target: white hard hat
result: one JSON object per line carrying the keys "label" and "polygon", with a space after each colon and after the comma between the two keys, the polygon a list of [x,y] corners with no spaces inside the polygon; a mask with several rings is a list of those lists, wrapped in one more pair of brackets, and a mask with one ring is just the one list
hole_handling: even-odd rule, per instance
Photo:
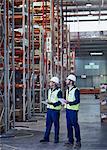
{"label": "white hard hat", "polygon": [[50,81],[51,82],[56,82],[54,83],[59,84],[59,78],[57,77],[52,77]]}
{"label": "white hard hat", "polygon": [[65,79],[71,80],[75,82],[76,80],[76,76],[72,74],[71,74]]}

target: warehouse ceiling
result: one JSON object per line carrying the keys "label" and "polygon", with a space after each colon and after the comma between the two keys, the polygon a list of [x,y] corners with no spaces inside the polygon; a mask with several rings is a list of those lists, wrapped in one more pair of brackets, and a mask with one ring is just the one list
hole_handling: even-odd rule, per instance
{"label": "warehouse ceiling", "polygon": [[[63,0],[63,10],[64,22],[76,22],[96,21],[107,21],[107,0]],[[107,32],[105,31],[98,31],[100,32],[86,33],[78,33],[77,40],[76,38],[71,40],[71,46],[72,50],[74,47],[76,50],[76,57],[92,57],[91,52],[99,52],[103,54],[102,56],[107,58]],[[87,17],[90,16],[92,17]],[[72,38],[72,35],[71,36]]]}
{"label": "warehouse ceiling", "polygon": [[76,57],[91,57],[96,56],[92,53],[97,53],[96,55],[104,57],[107,59],[107,39],[95,38],[82,38],[78,41],[76,40],[72,40],[71,42],[71,46],[72,50],[74,47],[76,51]]}
{"label": "warehouse ceiling", "polygon": [[88,20],[93,21],[103,21],[107,20],[107,0],[76,0],[72,1],[74,0],[69,1],[71,0],[66,0],[66,3],[64,0],[63,5],[63,11],[64,21],[67,22],[77,22],[78,20],[81,21],[90,21]]}

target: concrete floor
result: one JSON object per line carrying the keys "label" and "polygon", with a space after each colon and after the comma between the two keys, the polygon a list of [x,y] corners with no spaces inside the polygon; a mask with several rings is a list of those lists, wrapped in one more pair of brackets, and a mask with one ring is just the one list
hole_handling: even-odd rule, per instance
{"label": "concrete floor", "polygon": [[[53,143],[53,137],[54,139],[53,131],[53,127],[52,129],[50,141],[48,144],[42,144],[38,141],[43,137],[45,129],[45,118],[37,117],[32,119],[37,119],[37,122],[20,122],[16,123],[16,129],[14,130],[9,131],[9,133],[4,138],[0,138],[0,150],[49,150],[47,149],[54,150],[52,149],[61,150],[69,150],[72,148],[70,147],[66,147],[64,146],[64,142],[68,140],[67,139],[66,133],[67,135],[66,127],[66,123],[65,112],[63,109],[61,113],[60,133],[60,143],[56,144]],[[107,150],[107,124],[101,124],[100,121],[100,113],[99,100],[94,98],[94,95],[81,95],[81,105],[79,113],[79,120],[80,124],[82,141],[82,145],[81,150]]]}

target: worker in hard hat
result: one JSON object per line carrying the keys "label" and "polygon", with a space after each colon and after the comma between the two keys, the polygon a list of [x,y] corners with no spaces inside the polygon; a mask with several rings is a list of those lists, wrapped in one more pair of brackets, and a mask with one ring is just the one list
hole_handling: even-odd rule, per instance
{"label": "worker in hard hat", "polygon": [[54,122],[54,133],[55,131],[54,139],[54,143],[58,143],[59,141],[59,121],[60,115],[61,105],[61,101],[60,103],[59,99],[62,98],[62,92],[58,85],[59,85],[59,78],[57,77],[52,77],[50,81],[50,89],[48,91],[47,109],[46,127],[46,129],[44,137],[41,141],[40,139],[40,142],[49,142],[49,137],[52,125]]}
{"label": "worker in hard hat", "polygon": [[[80,128],[78,122],[78,114],[80,103],[80,94],[79,90],[76,86],[75,84],[76,80],[76,76],[74,74],[70,74],[66,79],[66,84],[68,88],[67,87],[66,94],[66,99],[67,101],[66,104],[67,102],[66,107],[66,114],[67,126],[68,138],[68,142],[64,144],[66,145],[70,145],[73,146],[76,148],[80,148],[81,146]],[[73,128],[75,132],[75,136],[76,140],[75,146],[74,145]]]}

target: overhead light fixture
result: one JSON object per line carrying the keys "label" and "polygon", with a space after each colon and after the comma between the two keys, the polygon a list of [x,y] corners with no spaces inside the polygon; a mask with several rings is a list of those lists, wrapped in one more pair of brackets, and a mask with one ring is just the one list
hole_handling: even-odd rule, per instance
{"label": "overhead light fixture", "polygon": [[104,54],[101,52],[90,52],[90,55],[93,56],[100,56]]}
{"label": "overhead light fixture", "polygon": [[95,65],[95,63],[94,62],[90,62],[89,65]]}
{"label": "overhead light fixture", "polygon": [[86,2],[86,7],[91,7],[92,6],[92,2],[91,4],[90,0],[88,0],[87,4]]}
{"label": "overhead light fixture", "polygon": [[91,3],[87,3],[86,6],[87,7],[91,7],[93,5]]}

